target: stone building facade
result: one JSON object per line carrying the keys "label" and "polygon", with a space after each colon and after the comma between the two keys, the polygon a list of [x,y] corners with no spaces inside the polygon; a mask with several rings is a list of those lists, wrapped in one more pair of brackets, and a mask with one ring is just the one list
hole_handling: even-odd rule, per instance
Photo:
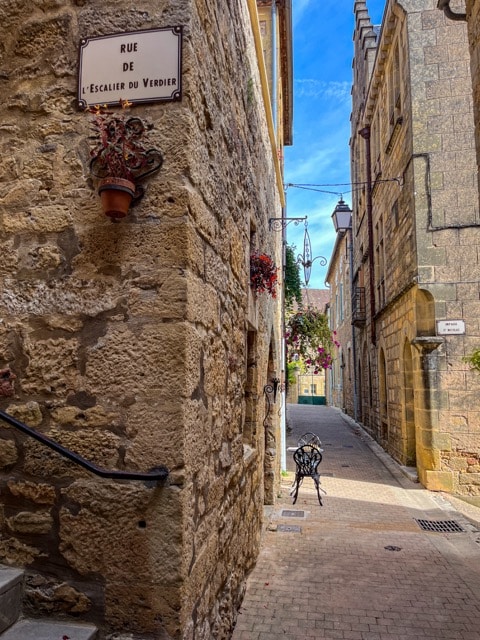
{"label": "stone building facade", "polygon": [[466,4],[466,12],[471,59],[471,69],[473,92],[473,98],[475,122],[475,134],[477,153],[477,165],[479,169],[479,191],[480,189],[480,4],[479,0],[468,0]]}
{"label": "stone building facade", "polygon": [[[254,295],[249,285],[249,262],[252,251],[267,252],[281,265],[281,239],[268,229],[268,217],[283,215],[281,148],[276,140],[255,1],[233,0],[145,0],[134,5],[126,0],[14,1],[0,6],[1,157],[0,186],[0,327],[1,409],[103,468],[145,471],[165,464],[169,474],[165,484],[100,479],[3,423],[0,435],[0,562],[27,568],[26,608],[36,614],[69,615],[98,624],[101,638],[125,632],[136,638],[207,640],[229,638],[243,594],[247,574],[255,562],[259,544],[264,500],[274,497],[280,474],[277,411],[266,417],[265,384],[281,371],[281,296]],[[78,51],[81,38],[173,26],[182,26],[182,100],[134,105],[131,113],[151,123],[150,140],[163,156],[163,169],[146,183],[145,196],[123,221],[114,224],[102,213],[89,166],[89,124],[87,115],[77,108]]]}
{"label": "stone building facade", "polygon": [[352,311],[351,278],[352,268],[351,261],[352,255],[351,251],[352,245],[351,230],[338,232],[327,272],[326,281],[330,288],[329,322],[336,332],[336,338],[340,345],[333,363],[332,369],[327,372],[327,403],[337,407],[356,419],[357,415],[357,402],[355,372],[356,353],[355,344],[355,336],[352,330]]}
{"label": "stone building facade", "polygon": [[357,354],[355,368],[358,396],[358,419],[399,463],[417,468],[420,481],[428,488],[464,494],[480,494],[480,397],[478,376],[462,360],[479,342],[479,255],[480,233],[472,99],[466,27],[465,23],[449,21],[431,0],[388,2],[380,28],[371,23],[365,1],[355,2],[351,153],[353,193],[353,224],[352,317],[357,316],[362,296],[365,302],[363,320],[357,320],[353,328]]}
{"label": "stone building facade", "polygon": [[[447,19],[457,21],[466,21],[467,27],[470,51],[470,61],[473,95],[473,103],[475,123],[475,136],[477,152],[477,165],[480,169],[480,4],[479,0],[467,0],[466,2],[450,0],[438,0],[437,7],[444,12]],[[480,170],[479,172],[479,191],[480,189]]]}

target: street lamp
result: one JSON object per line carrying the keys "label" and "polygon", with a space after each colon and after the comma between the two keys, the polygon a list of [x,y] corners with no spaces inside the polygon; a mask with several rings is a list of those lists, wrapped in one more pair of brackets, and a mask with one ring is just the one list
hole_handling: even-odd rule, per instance
{"label": "street lamp", "polygon": [[336,232],[346,232],[347,230],[351,230],[352,224],[352,211],[348,205],[344,201],[342,197],[341,197],[334,210],[332,214],[332,219]]}
{"label": "street lamp", "polygon": [[[349,275],[350,297],[352,301],[353,287],[353,248],[352,225],[352,211],[349,206],[345,203],[341,196],[332,214],[332,219],[336,233],[348,233],[347,242],[347,247],[349,258]],[[354,325],[352,321],[351,330],[352,358],[353,358],[353,398],[354,420],[357,421],[358,413],[358,396],[356,370],[356,346]],[[352,303],[351,308],[354,308]]]}

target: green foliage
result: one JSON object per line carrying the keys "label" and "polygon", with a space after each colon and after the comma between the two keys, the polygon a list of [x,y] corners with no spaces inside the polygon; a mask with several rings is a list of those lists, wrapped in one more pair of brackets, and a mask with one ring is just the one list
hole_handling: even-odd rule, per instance
{"label": "green foliage", "polygon": [[469,364],[470,364],[471,368],[476,370],[480,373],[480,348],[478,348],[473,350],[473,352],[469,355],[463,358],[463,361]]}
{"label": "green foliage", "polygon": [[285,302],[285,309],[288,311],[292,311],[295,300],[299,308],[302,306],[302,282],[300,276],[300,267],[295,260],[295,246],[286,245],[285,278],[284,282]]}
{"label": "green foliage", "polygon": [[334,347],[340,346],[336,339],[336,332],[332,335],[326,315],[314,309],[310,308],[292,315],[287,321],[286,330],[287,358],[289,362],[295,360],[297,355],[308,366],[314,368],[314,373],[318,374],[320,370],[332,368]]}
{"label": "green foliage", "polygon": [[287,362],[287,380],[289,385],[295,384],[296,380],[295,371],[295,369],[299,368],[300,363],[295,361],[291,361],[293,362]]}

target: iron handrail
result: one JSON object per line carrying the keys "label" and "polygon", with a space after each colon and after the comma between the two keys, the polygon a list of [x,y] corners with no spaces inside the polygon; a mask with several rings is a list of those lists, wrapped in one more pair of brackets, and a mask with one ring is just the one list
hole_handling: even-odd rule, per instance
{"label": "iron handrail", "polygon": [[13,427],[19,430],[23,433],[35,439],[44,445],[52,449],[61,455],[96,475],[105,478],[121,480],[132,480],[165,481],[168,475],[168,470],[165,466],[161,465],[147,472],[142,472],[115,470],[104,469],[96,465],[80,455],[61,445],[50,438],[26,425],[12,416],[5,412],[0,410],[0,418]]}

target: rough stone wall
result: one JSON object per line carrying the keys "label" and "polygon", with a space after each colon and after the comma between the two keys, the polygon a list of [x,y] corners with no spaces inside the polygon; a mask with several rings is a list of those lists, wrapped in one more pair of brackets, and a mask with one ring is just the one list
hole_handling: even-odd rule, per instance
{"label": "rough stone wall", "polygon": [[470,68],[472,80],[473,98],[475,125],[475,135],[477,155],[477,166],[480,167],[480,2],[477,0],[467,0],[466,6],[468,29],[468,35],[470,50]]}
{"label": "rough stone wall", "polygon": [[[336,339],[341,346],[337,352],[337,357],[332,370],[326,372],[326,390],[328,403],[342,409],[351,416],[355,414],[354,403],[354,347],[352,341],[352,319],[349,254],[352,240],[351,234],[347,233],[337,239],[335,246],[335,252],[332,257],[327,275],[327,281],[330,287],[330,325],[336,332]],[[341,303],[343,308],[339,308]]]}
{"label": "rough stone wall", "polygon": [[[414,422],[416,459],[421,481],[430,488],[477,495],[480,449],[478,376],[461,359],[478,344],[479,285],[476,275],[479,265],[479,217],[470,74],[465,24],[449,21],[431,0],[419,2],[402,1],[389,3],[368,96],[364,106],[358,99],[352,121],[359,124],[362,115],[371,126],[373,179],[388,180],[375,185],[372,199],[375,258],[376,311],[375,330],[376,345],[371,342],[371,317],[360,334],[364,365],[367,352],[373,369],[373,416],[366,410],[371,432],[401,463],[410,463],[412,451],[412,426]],[[365,193],[357,197],[356,269],[363,268],[368,300],[369,290]],[[400,59],[399,80],[400,98],[392,117],[391,84],[395,41],[399,43]],[[465,320],[466,335],[436,336],[436,320],[455,319]],[[385,353],[386,393],[382,387],[381,353]],[[355,164],[365,167],[365,151],[352,155]],[[378,122],[390,123],[379,137],[374,130]],[[363,73],[357,73],[360,85],[353,93],[361,97]],[[384,279],[384,300],[379,292],[381,275]],[[395,130],[395,117],[399,113],[402,118]],[[380,164],[376,155],[380,137]],[[363,383],[363,403],[368,402]],[[388,415],[381,415],[386,401]],[[379,240],[383,228],[383,249]],[[379,259],[383,252],[384,269]]]}
{"label": "rough stone wall", "polygon": [[[249,264],[250,243],[280,259],[275,235],[267,232],[267,218],[281,213],[260,90],[249,18],[244,2],[148,0],[134,6],[128,1],[16,0],[0,7],[1,156],[0,199],[0,365],[4,370],[1,408],[101,466],[144,471],[163,463],[171,470],[166,487],[97,479],[34,442],[3,426],[0,436],[1,496],[2,507],[0,561],[28,568],[28,607],[39,613],[80,615],[101,625],[102,633],[130,631],[145,637],[205,640],[228,638],[242,595],[246,573],[253,565],[258,548],[263,499],[264,434],[259,426],[247,449],[244,442]],[[136,106],[134,113],[154,124],[150,139],[166,158],[161,173],[148,183],[145,197],[120,224],[113,224],[104,216],[88,170],[88,120],[75,106],[78,44],[81,37],[175,25],[184,26],[182,102]],[[254,301],[256,342],[256,396],[261,400],[271,346],[279,340],[277,302],[263,295]],[[258,425],[264,417],[263,402],[259,402]]]}
{"label": "rough stone wall", "polygon": [[[425,378],[425,368],[429,366],[430,396],[428,400],[431,435],[431,453],[424,463],[424,482],[431,489],[445,489],[461,493],[478,493],[480,489],[478,470],[480,458],[480,409],[479,380],[461,359],[477,345],[480,336],[478,318],[480,307],[478,278],[479,266],[480,221],[475,151],[473,109],[466,24],[449,21],[442,12],[427,3],[419,21],[410,17],[411,28],[418,23],[418,28],[410,37],[411,55],[414,173],[416,229],[416,243],[418,255],[418,285],[432,296],[434,307],[431,320],[431,335],[435,335],[435,321],[440,320],[461,319],[465,321],[466,335],[445,336],[440,345],[430,353],[430,346],[419,353],[420,367]],[[424,54],[423,67],[418,54],[422,50]]]}

